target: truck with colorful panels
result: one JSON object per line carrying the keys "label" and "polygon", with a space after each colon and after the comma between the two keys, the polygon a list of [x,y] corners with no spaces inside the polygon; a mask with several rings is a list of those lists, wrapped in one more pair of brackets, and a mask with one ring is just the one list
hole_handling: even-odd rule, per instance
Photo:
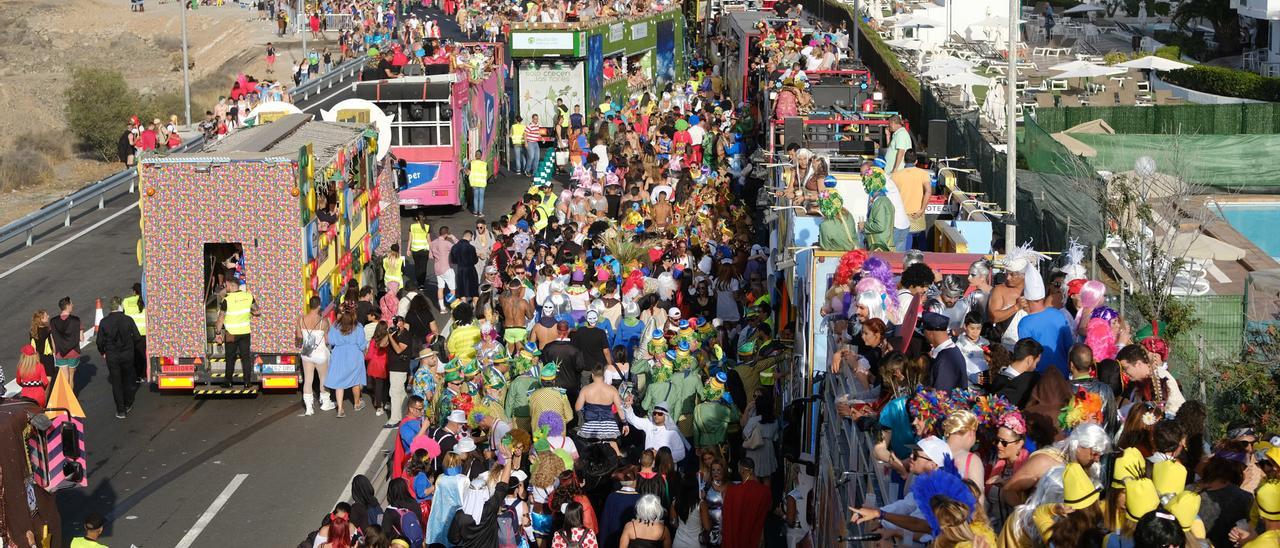
{"label": "truck with colorful panels", "polygon": [[[262,125],[237,131],[197,152],[144,157],[139,164],[141,227],[140,253],[148,329],[146,342],[149,380],[161,390],[188,390],[197,395],[253,395],[261,389],[295,390],[300,384],[300,344],[295,331],[296,320],[312,297],[319,297],[323,311],[331,317],[348,281],[372,280],[372,262],[398,240],[400,231],[394,173],[387,160],[379,160],[377,131],[371,125],[315,121],[307,114],[292,114]],[[238,365],[231,379],[225,378],[225,347],[215,328],[229,280],[252,295],[258,313],[250,318],[251,378],[245,380]],[[219,386],[228,379],[240,386],[228,390]]]}

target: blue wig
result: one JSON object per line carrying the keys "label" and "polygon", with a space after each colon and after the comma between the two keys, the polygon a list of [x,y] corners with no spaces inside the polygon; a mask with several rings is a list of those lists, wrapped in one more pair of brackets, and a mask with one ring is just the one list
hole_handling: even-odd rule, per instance
{"label": "blue wig", "polygon": [[973,494],[958,474],[954,472],[954,466],[948,458],[948,463],[953,465],[918,476],[912,486],[911,491],[923,516],[930,525],[933,536],[938,536],[941,532],[939,523],[930,503],[936,498],[940,496],[962,503],[969,508],[969,517],[972,518],[973,510],[976,505],[976,500]]}

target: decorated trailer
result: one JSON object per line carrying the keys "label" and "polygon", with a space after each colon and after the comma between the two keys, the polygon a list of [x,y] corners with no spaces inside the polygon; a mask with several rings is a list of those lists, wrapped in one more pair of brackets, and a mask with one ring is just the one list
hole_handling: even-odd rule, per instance
{"label": "decorated trailer", "polygon": [[[140,250],[148,315],[148,377],[161,390],[191,390],[198,395],[254,395],[261,389],[296,389],[299,385],[299,346],[294,329],[295,321],[312,297],[319,297],[323,311],[331,316],[346,284],[353,279],[362,285],[373,277],[369,265],[398,239],[400,230],[393,171],[377,160],[377,131],[371,125],[312,121],[309,114],[292,114],[260,126],[243,129],[199,152],[142,158],[139,169],[141,232]],[[251,379],[243,379],[238,366],[232,379],[225,378],[225,346],[215,327],[230,285],[251,294],[258,313],[250,318]],[[247,386],[228,389],[214,386],[230,379]]]}

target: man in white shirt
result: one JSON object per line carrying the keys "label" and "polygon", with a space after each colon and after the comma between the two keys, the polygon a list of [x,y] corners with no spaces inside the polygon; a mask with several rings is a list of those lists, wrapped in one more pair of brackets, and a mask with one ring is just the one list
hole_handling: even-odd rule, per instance
{"label": "man in white shirt", "polygon": [[893,235],[895,250],[899,252],[905,252],[910,241],[908,237],[911,220],[906,213],[903,201],[896,184],[893,183],[891,177],[889,177],[889,182],[885,185],[886,193],[894,208]]}
{"label": "man in white shirt", "polygon": [[672,424],[667,422],[670,408],[666,402],[660,402],[656,404],[650,414],[650,419],[636,416],[632,408],[632,402],[635,396],[628,396],[624,408],[627,421],[645,434],[645,449],[652,449],[656,451],[662,447],[670,447],[672,454],[672,460],[678,463],[683,460],[686,454],[688,443],[678,429]]}
{"label": "man in white shirt", "polygon": [[608,149],[603,140],[604,139],[598,139],[595,146],[591,150],[592,153],[596,154],[598,159],[595,166],[596,171],[598,176],[603,176],[606,171],[609,164],[609,158]]}

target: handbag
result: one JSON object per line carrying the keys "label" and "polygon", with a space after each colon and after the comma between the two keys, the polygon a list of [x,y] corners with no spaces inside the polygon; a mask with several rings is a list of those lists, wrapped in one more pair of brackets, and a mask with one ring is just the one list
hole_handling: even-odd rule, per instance
{"label": "handbag", "polygon": [[555,161],[557,166],[563,166],[567,165],[569,157],[569,152],[566,150],[556,150],[555,155]]}
{"label": "handbag", "polygon": [[764,441],[762,433],[763,426],[757,423],[756,427],[749,436],[746,437],[743,442],[743,448],[748,449],[758,449],[764,445]]}

